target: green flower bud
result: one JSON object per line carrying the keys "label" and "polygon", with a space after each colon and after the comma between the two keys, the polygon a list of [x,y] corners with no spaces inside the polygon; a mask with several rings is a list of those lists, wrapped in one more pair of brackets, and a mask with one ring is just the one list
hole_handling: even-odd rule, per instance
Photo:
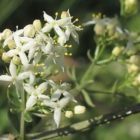
{"label": "green flower bud", "polygon": [[35,29],[33,25],[31,24],[30,24],[24,27],[24,36],[30,37],[34,37],[35,33]]}
{"label": "green flower bud", "polygon": [[11,34],[12,36],[12,31],[9,29],[5,29],[2,34],[2,38],[5,39],[7,39]]}
{"label": "green flower bud", "polygon": [[121,54],[124,49],[125,48],[121,46],[117,46],[112,50],[112,54],[117,57]]}
{"label": "green flower bud", "polygon": [[133,82],[132,81],[132,85],[137,86],[139,86],[140,84],[140,74],[138,74],[135,78]]}
{"label": "green flower bud", "polygon": [[16,47],[15,41],[11,39],[10,41],[9,39],[7,45],[9,49],[12,49]]}
{"label": "green flower bud", "polygon": [[140,56],[138,55],[132,55],[129,60],[129,62],[133,64],[140,65]]}
{"label": "green flower bud", "polygon": [[19,65],[21,62],[20,58],[18,56],[14,56],[12,60],[12,61],[15,65]]}
{"label": "green flower bud", "polygon": [[39,20],[34,20],[33,23],[33,25],[35,29],[35,31],[40,31],[42,27],[41,21]]}
{"label": "green flower bud", "polygon": [[73,112],[71,111],[66,111],[65,113],[65,117],[70,118],[74,117],[73,116]]}
{"label": "green flower bud", "polygon": [[67,11],[63,11],[61,14],[61,18],[63,18],[70,17],[69,13]]}
{"label": "green flower bud", "polygon": [[128,73],[131,73],[129,74],[133,73],[137,73],[139,71],[139,67],[137,65],[133,64],[130,64],[128,65],[127,66]]}
{"label": "green flower bud", "polygon": [[11,59],[6,53],[3,53],[2,56],[2,60],[7,63],[8,63],[12,60]]}
{"label": "green flower bud", "polygon": [[138,9],[138,0],[121,0],[121,14],[125,16],[129,16],[137,13]]}
{"label": "green flower bud", "polygon": [[85,106],[79,105],[78,105],[74,107],[74,113],[77,114],[81,114],[85,113],[86,109]]}
{"label": "green flower bud", "polygon": [[97,23],[94,28],[94,30],[96,34],[96,35],[100,35],[104,34],[104,33],[106,29],[104,24],[102,23]]}

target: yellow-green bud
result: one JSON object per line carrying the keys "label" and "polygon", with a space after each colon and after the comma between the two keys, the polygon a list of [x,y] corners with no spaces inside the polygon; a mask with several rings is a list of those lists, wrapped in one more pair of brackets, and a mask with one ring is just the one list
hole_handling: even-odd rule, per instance
{"label": "yellow-green bud", "polygon": [[132,85],[137,86],[139,86],[140,84],[140,74],[138,75],[137,75],[132,83]]}
{"label": "yellow-green bud", "polygon": [[30,24],[24,27],[24,36],[30,37],[34,37],[35,33],[35,29],[33,25],[31,24]]}
{"label": "yellow-green bud", "polygon": [[138,10],[138,0],[123,0],[123,4],[122,2],[123,6],[122,4],[123,10],[124,13],[121,13],[127,15],[131,15],[135,14]]}
{"label": "yellow-green bud", "polygon": [[21,62],[21,61],[19,57],[15,55],[12,60],[12,61],[15,65],[19,65]]}
{"label": "yellow-green bud", "polygon": [[139,71],[139,67],[137,65],[133,64],[130,64],[128,65],[127,66],[128,73],[131,73],[129,74],[133,73],[137,73]]}
{"label": "yellow-green bud", "polygon": [[115,32],[115,25],[114,25],[111,23],[107,25],[107,31],[109,36],[112,36]]}
{"label": "yellow-green bud", "polygon": [[106,29],[109,36],[111,36],[115,34],[116,28],[118,24],[118,22],[116,18],[112,19],[106,26]]}
{"label": "yellow-green bud", "polygon": [[124,49],[124,47],[118,46],[117,46],[112,50],[112,54],[117,57],[121,54]]}
{"label": "yellow-green bud", "polygon": [[2,56],[2,60],[7,63],[9,63],[11,59],[6,53],[3,53]]}
{"label": "yellow-green bud", "polygon": [[129,60],[129,62],[133,64],[140,65],[140,56],[138,55],[132,55]]}
{"label": "yellow-green bud", "polygon": [[65,117],[70,118],[74,117],[73,116],[73,112],[71,111],[66,111],[65,113]]}
{"label": "yellow-green bud", "polygon": [[67,11],[63,11],[61,14],[61,18],[65,18],[70,16],[68,12]]}
{"label": "yellow-green bud", "polygon": [[96,35],[100,35],[104,34],[104,33],[106,29],[104,24],[102,23],[97,23],[94,28],[94,30],[96,34]]}
{"label": "yellow-green bud", "polygon": [[33,21],[33,25],[35,29],[35,31],[40,31],[42,27],[41,21],[37,19]]}
{"label": "yellow-green bud", "polygon": [[12,31],[9,29],[5,29],[2,33],[2,37],[3,39],[7,39],[8,37],[12,35]]}
{"label": "yellow-green bud", "polygon": [[85,106],[79,105],[78,105],[74,107],[74,113],[77,114],[81,114],[85,113],[86,109]]}
{"label": "yellow-green bud", "polygon": [[15,41],[11,39],[12,40],[8,40],[7,45],[9,49],[12,49],[16,47]]}

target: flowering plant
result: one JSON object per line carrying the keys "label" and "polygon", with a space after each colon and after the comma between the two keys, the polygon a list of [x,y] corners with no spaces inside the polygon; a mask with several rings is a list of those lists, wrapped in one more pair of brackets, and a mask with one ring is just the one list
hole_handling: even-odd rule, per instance
{"label": "flowering plant", "polygon": [[[93,101],[94,100],[90,93],[97,93],[110,94],[114,96],[126,96],[127,92],[130,88],[139,92],[140,78],[140,67],[139,62],[140,58],[139,53],[139,45],[140,39],[137,33],[122,28],[117,17],[109,18],[100,14],[94,14],[91,20],[83,24],[83,27],[92,26],[95,34],[96,47],[94,51],[88,51],[88,57],[91,62],[87,69],[82,74],[82,78],[78,78],[78,75],[76,67],[71,68],[67,68],[64,63],[65,56],[67,55],[71,56],[67,49],[71,47],[71,45],[69,45],[71,36],[75,42],[79,43],[79,37],[78,32],[82,30],[82,27],[74,24],[78,21],[78,19],[74,20],[69,11],[62,11],[60,18],[58,20],[58,12],[55,18],[52,17],[45,12],[43,12],[44,24],[38,19],[33,21],[33,23],[26,26],[22,29],[16,29],[16,31],[11,31],[10,29],[6,29],[0,34],[1,54],[2,61],[6,64],[6,69],[7,73],[0,75],[0,80],[8,84],[7,95],[10,106],[10,114],[16,115],[19,120],[18,131],[14,134],[14,138],[22,140],[27,139],[37,139],[39,140],[54,137],[59,133],[63,135],[75,132],[83,131],[91,127],[91,124],[98,125],[139,112],[140,110],[135,106],[130,109],[123,111],[118,115],[109,116],[107,115],[94,118],[59,129],[61,125],[61,119],[63,119],[63,113],[67,118],[71,118],[75,115],[82,114],[86,111],[86,106],[93,108],[95,105]],[[93,70],[114,64],[118,66],[121,73],[117,78],[111,79],[110,90],[98,90],[98,81],[95,76],[103,75],[101,71],[95,73]],[[52,116],[55,123],[55,130],[45,132],[31,133],[29,134],[26,130],[26,124],[33,122],[36,116],[43,119],[49,117],[50,114]],[[128,16],[137,12],[137,0],[121,0],[121,15]],[[56,81],[52,78],[59,73],[64,73],[65,71],[71,82],[61,81],[62,80]],[[82,100],[85,104],[82,104],[78,101],[80,96],[82,96]],[[139,101],[139,95],[136,95],[137,101]],[[101,82],[102,84],[106,84]]]}

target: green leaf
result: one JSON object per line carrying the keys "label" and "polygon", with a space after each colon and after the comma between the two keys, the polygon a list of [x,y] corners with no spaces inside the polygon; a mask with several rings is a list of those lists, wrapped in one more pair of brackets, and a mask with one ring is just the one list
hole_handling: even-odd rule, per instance
{"label": "green leaf", "polygon": [[91,98],[88,93],[84,90],[82,90],[82,93],[85,100],[88,106],[89,105],[91,107],[95,107],[95,106],[92,100],[91,99]]}
{"label": "green leaf", "polygon": [[24,115],[24,120],[27,122],[32,122],[33,120],[29,112],[25,112]]}

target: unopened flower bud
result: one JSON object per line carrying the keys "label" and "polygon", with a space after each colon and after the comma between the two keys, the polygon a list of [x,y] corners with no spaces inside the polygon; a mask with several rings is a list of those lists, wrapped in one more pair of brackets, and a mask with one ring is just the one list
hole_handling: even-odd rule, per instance
{"label": "unopened flower bud", "polygon": [[94,28],[94,30],[97,36],[98,35],[102,35],[105,31],[106,29],[104,24],[102,23],[97,23]]}
{"label": "unopened flower bud", "polygon": [[107,32],[109,36],[111,36],[115,34],[116,28],[118,24],[118,23],[117,19],[113,18],[115,19],[111,19],[113,20],[107,24],[106,27]]}
{"label": "unopened flower bud", "polygon": [[128,72],[129,73],[134,73],[138,72],[139,68],[138,66],[134,64],[131,64],[127,66]]}
{"label": "unopened flower bud", "polygon": [[117,57],[121,54],[124,49],[124,47],[117,46],[112,50],[112,54]]}
{"label": "unopened flower bud", "polygon": [[10,62],[11,58],[5,53],[3,53],[2,56],[2,60],[7,63]]}
{"label": "unopened flower bud", "polygon": [[140,84],[140,74],[138,75],[137,75],[132,83],[132,85],[137,86],[139,86]]}
{"label": "unopened flower bud", "polygon": [[35,33],[35,29],[33,25],[31,24],[30,24],[24,27],[24,36],[30,37],[34,37]]}
{"label": "unopened flower bud", "polygon": [[35,29],[35,31],[40,31],[41,27],[42,29],[41,21],[36,19],[36,20],[33,21],[33,25]]}
{"label": "unopened flower bud", "polygon": [[140,56],[138,55],[132,55],[129,60],[129,62],[133,64],[140,65]]}
{"label": "unopened flower bud", "polygon": [[15,41],[11,39],[12,40],[8,40],[7,45],[9,49],[12,49],[16,47]]}
{"label": "unopened flower bud", "polygon": [[21,62],[19,57],[15,55],[12,60],[12,62],[16,65],[20,64]]}
{"label": "unopened flower bud", "polygon": [[66,111],[65,113],[65,117],[69,118],[73,117],[73,112],[71,111]]}
{"label": "unopened flower bud", "polygon": [[74,107],[74,113],[77,114],[81,114],[85,113],[86,109],[85,106],[79,105],[78,105]]}
{"label": "unopened flower bud", "polygon": [[138,10],[138,0],[124,0],[124,5],[123,3],[124,8],[123,6],[124,10],[123,8],[124,11],[124,14],[129,15],[135,14]]}
{"label": "unopened flower bud", "polygon": [[12,31],[9,29],[5,29],[2,34],[3,39],[7,39],[11,34],[12,36]]}
{"label": "unopened flower bud", "polygon": [[61,18],[65,18],[70,16],[68,12],[67,11],[63,11],[61,14]]}

